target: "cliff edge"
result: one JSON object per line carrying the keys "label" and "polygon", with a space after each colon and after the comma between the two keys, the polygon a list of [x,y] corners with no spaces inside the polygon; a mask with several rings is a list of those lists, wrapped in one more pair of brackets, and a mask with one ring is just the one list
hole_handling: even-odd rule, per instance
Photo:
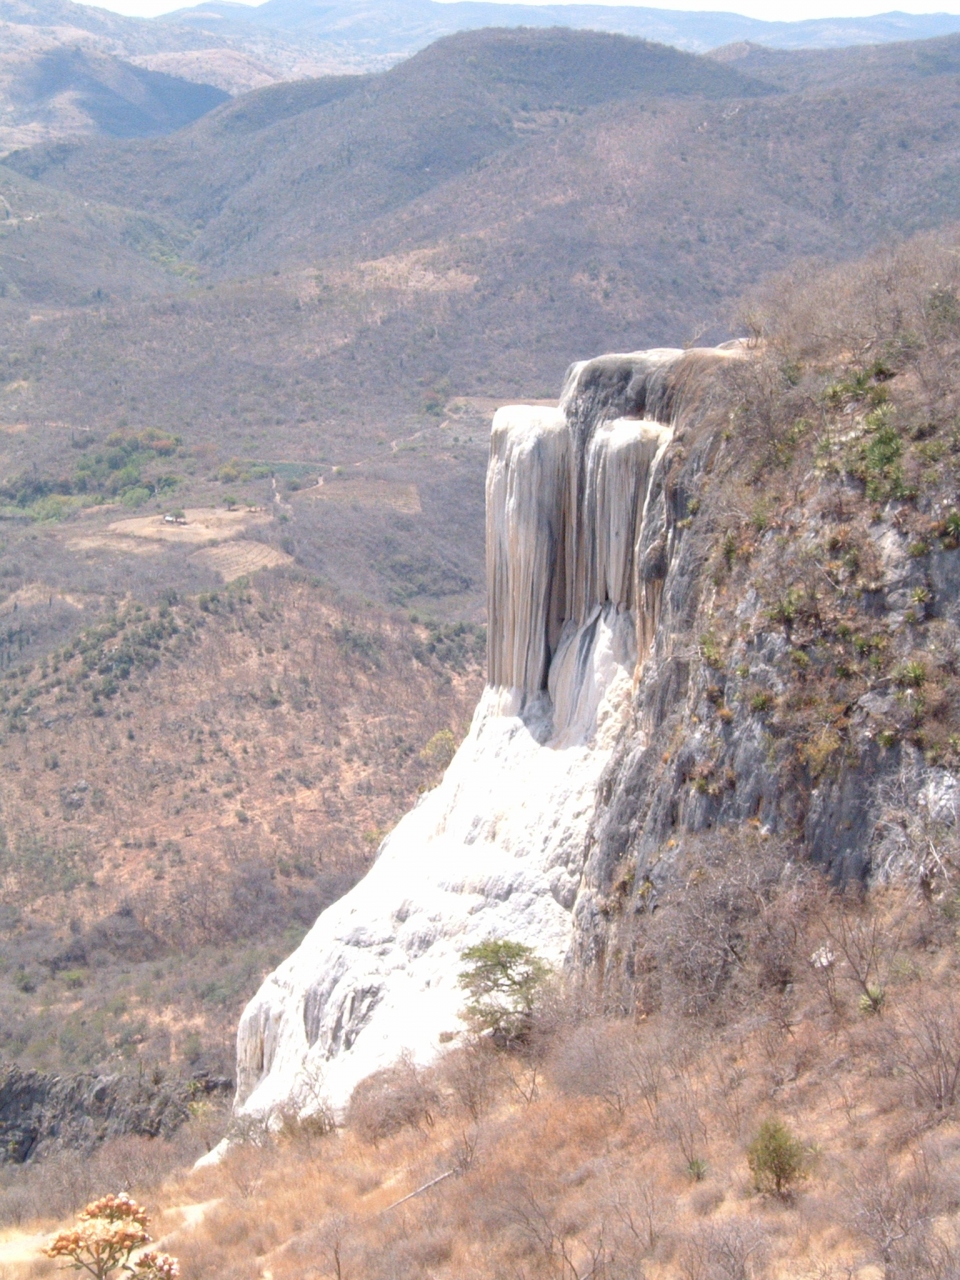
{"label": "cliff edge", "polygon": [[[928,239],[851,272],[847,269],[771,300],[750,343],[605,356],[572,366],[556,409],[513,406],[495,415],[487,480],[488,684],[467,736],[441,783],[391,832],[366,880],[322,915],[297,952],[267,978],[243,1015],[238,1034],[238,1110],[256,1117],[328,1103],[342,1108],[358,1080],[406,1055],[427,1062],[461,1033],[460,954],[491,936],[522,942],[578,979],[592,973],[610,1000],[636,1008],[645,928],[657,906],[703,874],[733,841],[742,856],[814,860],[837,883],[907,877],[933,893],[954,853],[960,746],[960,485],[955,467],[960,314],[956,253]],[[814,331],[804,319],[814,307],[830,323]]]}

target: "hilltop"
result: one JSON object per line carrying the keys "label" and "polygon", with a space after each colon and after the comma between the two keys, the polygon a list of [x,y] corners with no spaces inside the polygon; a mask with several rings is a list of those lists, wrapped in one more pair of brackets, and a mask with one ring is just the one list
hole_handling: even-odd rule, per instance
{"label": "hilltop", "polygon": [[729,334],[737,299],[763,277],[809,255],[841,260],[886,239],[950,221],[956,208],[956,38],[840,53],[733,54],[723,63],[620,37],[564,31],[473,33],[450,37],[381,76],[328,78],[256,91],[161,140],[61,144],[17,152],[0,171],[17,251],[2,260],[0,328],[12,361],[3,399],[3,419],[42,433],[48,423],[155,426],[213,444],[220,459],[273,457],[280,439],[288,462],[318,462],[340,440],[331,462],[349,462],[426,422],[455,396],[550,395],[572,357],[585,350],[621,349]]}
{"label": "hilltop", "polygon": [[45,141],[82,136],[146,136],[170,131],[210,110],[224,97],[287,81],[384,70],[446,35],[493,26],[585,29],[644,38],[699,53],[744,41],[775,48],[828,48],[934,37],[957,31],[960,21],[949,15],[886,14],[875,18],[782,23],[762,22],[733,14],[689,13],[634,7],[476,3],[471,0],[440,4],[432,0],[382,0],[378,3],[315,5],[306,0],[272,0],[258,6],[207,3],[149,20],[127,17],[71,0],[6,0],[0,9],[0,152]]}
{"label": "hilltop", "polygon": [[356,244],[362,228],[483,165],[553,122],[564,124],[606,103],[634,100],[737,99],[770,93],[766,85],[712,60],[622,37],[557,29],[543,32],[492,31],[449,37],[380,77],[338,77],[262,90],[216,112],[189,131],[153,146],[61,145],[8,158],[15,170],[71,193],[204,226],[191,256],[236,270],[281,265],[276,240],[284,237],[283,258],[307,259]]}

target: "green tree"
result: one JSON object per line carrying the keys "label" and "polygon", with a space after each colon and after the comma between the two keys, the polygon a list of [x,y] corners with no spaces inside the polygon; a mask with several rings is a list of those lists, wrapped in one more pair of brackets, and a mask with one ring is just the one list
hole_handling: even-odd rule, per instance
{"label": "green tree", "polygon": [[477,1031],[490,1035],[497,1044],[505,1047],[522,1043],[528,1038],[537,994],[549,972],[547,967],[531,948],[521,943],[500,939],[489,939],[463,951],[460,958],[468,965],[459,976],[459,985],[467,992],[469,999],[465,1009],[466,1018]]}
{"label": "green tree", "polygon": [[786,1196],[793,1184],[805,1177],[806,1154],[802,1144],[782,1121],[773,1118],[763,1121],[756,1137],[750,1145],[747,1152],[748,1163],[758,1190],[772,1191],[778,1196]]}

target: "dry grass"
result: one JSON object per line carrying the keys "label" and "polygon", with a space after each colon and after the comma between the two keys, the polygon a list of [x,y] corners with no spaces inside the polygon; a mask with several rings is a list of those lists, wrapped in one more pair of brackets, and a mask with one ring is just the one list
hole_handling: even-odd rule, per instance
{"label": "dry grass", "polygon": [[[235,1019],[265,972],[291,950],[318,912],[362,875],[386,831],[440,775],[443,765],[423,749],[441,731],[458,740],[466,728],[480,685],[478,638],[471,633],[437,646],[428,628],[388,614],[354,615],[316,585],[280,575],[261,575],[255,590],[241,585],[154,610],[129,606],[123,628],[107,627],[87,652],[57,655],[0,683],[7,714],[0,788],[6,835],[0,842],[0,906],[7,931],[0,948],[0,1044],[6,1059],[60,1071],[131,1060],[150,1063],[203,1058],[214,1072],[230,1072]],[[163,623],[170,635],[142,646],[127,679],[103,674],[134,633]],[[258,543],[231,542],[201,554],[260,548]]]}
{"label": "dry grass", "polygon": [[184,513],[183,523],[168,523],[162,514],[130,518],[111,523],[107,528],[107,533],[123,538],[134,537],[163,542],[195,544],[203,544],[236,537],[250,528],[267,523],[271,520],[270,514],[259,510],[229,510],[221,508],[189,508]]}
{"label": "dry grass", "polygon": [[332,482],[323,481],[305,495],[320,501],[353,503],[391,509],[408,514],[420,514],[422,509],[416,485],[395,483],[389,481],[345,476],[334,478]]}
{"label": "dry grass", "polygon": [[194,557],[205,566],[217,572],[225,583],[230,583],[242,577],[249,576],[263,569],[293,566],[293,558],[277,548],[266,544],[246,541],[236,541],[223,545],[209,547],[194,553]]}
{"label": "dry grass", "polygon": [[[474,1044],[457,1049],[428,1074],[400,1064],[393,1077],[396,1094],[389,1126],[371,1126],[369,1104],[390,1082],[366,1088],[357,1126],[330,1133],[288,1127],[280,1137],[241,1144],[216,1168],[183,1176],[151,1195],[154,1211],[202,1204],[182,1228],[174,1217],[164,1246],[180,1256],[184,1278],[269,1277],[273,1280],[403,1280],[407,1277],[597,1280],[760,1280],[764,1277],[936,1280],[957,1274],[955,1212],[960,1200],[960,1126],[954,1105],[939,1105],[916,1078],[930,1079],[931,1058],[914,1033],[923,1009],[951,1027],[958,1014],[956,937],[949,894],[938,907],[889,891],[866,903],[827,900],[820,888],[820,910],[799,910],[793,888],[770,898],[789,919],[793,980],[780,990],[763,986],[761,931],[742,945],[746,976],[711,1018],[682,1017],[672,1009],[618,1020],[567,996],[543,1009],[539,1033],[525,1054],[511,1057]],[[762,1120],[778,1116],[806,1147],[805,1176],[783,1198],[755,1191],[746,1151]],[[856,970],[857,945],[874,927],[885,996],[880,1014],[864,1013]],[[809,961],[817,945],[832,947],[845,935],[853,961],[837,953],[827,972]]]}

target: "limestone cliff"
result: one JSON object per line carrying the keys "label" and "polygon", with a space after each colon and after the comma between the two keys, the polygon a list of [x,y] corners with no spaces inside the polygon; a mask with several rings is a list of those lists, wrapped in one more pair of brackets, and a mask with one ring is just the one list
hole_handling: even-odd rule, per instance
{"label": "limestone cliff", "polygon": [[[460,952],[489,936],[526,942],[557,969],[615,971],[626,966],[645,917],[684,870],[706,832],[746,830],[823,864],[836,879],[909,871],[928,878],[955,820],[953,759],[960,751],[960,695],[958,631],[960,513],[945,514],[946,496],[897,503],[904,495],[869,479],[891,417],[869,412],[886,401],[884,365],[824,393],[822,367],[813,390],[777,356],[736,343],[717,349],[608,355],[571,367],[557,409],[517,406],[497,412],[487,482],[489,681],[469,733],[442,781],[387,837],[366,880],[323,914],[296,953],[268,977],[244,1013],[238,1036],[238,1109],[253,1116],[313,1105],[318,1096],[342,1107],[356,1082],[406,1052],[428,1061],[461,1030]],[[821,418],[818,436],[799,412],[801,390]],[[930,720],[929,696],[938,689],[940,729]]]}
{"label": "limestone cliff", "polygon": [[[681,489],[663,482],[677,467],[667,460],[702,414],[704,387],[711,386],[719,367],[742,355],[737,345],[719,351],[656,351],[584,362],[571,368],[557,410],[517,406],[499,411],[494,420],[487,485],[487,547],[489,594],[489,682],[469,733],[441,783],[389,835],[365,881],[322,915],[297,952],[268,978],[243,1015],[238,1037],[238,1103],[246,1113],[263,1114],[322,1095],[343,1106],[357,1080],[408,1052],[425,1061],[461,1029],[460,952],[491,935],[524,941],[559,969],[568,957],[596,809],[598,784],[630,720],[635,684],[657,632],[664,588],[683,537]],[[697,466],[706,446],[698,444],[689,455]]]}

